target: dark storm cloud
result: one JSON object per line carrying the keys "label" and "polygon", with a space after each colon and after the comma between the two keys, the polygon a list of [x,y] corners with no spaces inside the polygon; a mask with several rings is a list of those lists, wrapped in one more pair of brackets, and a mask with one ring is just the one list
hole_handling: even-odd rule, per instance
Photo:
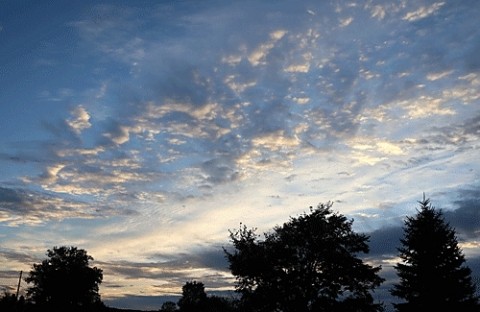
{"label": "dark storm cloud", "polygon": [[472,278],[475,283],[476,283],[477,287],[477,295],[480,291],[480,257],[476,256],[478,257],[474,257],[468,258],[466,260],[466,264],[472,271]]}
{"label": "dark storm cloud", "polygon": [[[24,189],[0,187],[0,210],[7,214],[3,216],[1,221],[10,222],[42,222],[53,219],[61,219],[71,217],[87,217],[91,214],[86,203],[54,196],[47,193],[42,193]],[[17,218],[21,216],[21,220]]]}
{"label": "dark storm cloud", "polygon": [[208,248],[203,250],[198,253],[189,255],[190,261],[194,263],[198,263],[199,266],[205,267],[220,271],[228,271],[229,264],[227,260],[226,255],[223,249],[217,248]]}
{"label": "dark storm cloud", "polygon": [[0,254],[1,258],[3,258],[9,261],[16,262],[26,263],[30,263],[32,264],[34,263],[39,260],[30,254],[31,253],[26,252],[22,252],[17,250],[13,250],[8,248],[1,248],[0,246]]}
{"label": "dark storm cloud", "polygon": [[[194,253],[183,253],[172,255],[155,254],[150,256],[151,259],[162,259],[145,263],[125,261],[113,262],[99,262],[99,265],[106,270],[115,274],[119,274],[128,279],[146,278],[151,279],[177,280],[179,282],[183,280],[195,278],[189,270],[205,268],[212,269],[214,273],[221,271],[228,272],[228,263],[222,248],[207,248]],[[224,278],[219,275],[214,274],[205,278],[213,279]]]}
{"label": "dark storm cloud", "polygon": [[[469,117],[462,120],[445,125],[442,124],[429,126],[423,131],[418,134],[418,138],[414,144],[419,146],[424,150],[434,151],[445,150],[455,150],[459,153],[463,151],[470,150],[475,148],[473,144],[480,136],[480,115],[474,111]],[[420,156],[416,155],[407,160],[412,164],[417,165],[427,163],[435,158],[431,155],[424,155]],[[404,141],[402,143],[406,145],[412,145],[412,143]],[[475,105],[473,102],[468,105]],[[470,164],[463,164],[467,166]]]}
{"label": "dark storm cloud", "polygon": [[115,275],[117,274],[127,279],[140,279],[138,278],[174,280],[187,278],[188,273],[180,271],[191,267],[184,263],[173,261],[161,263],[140,263],[125,261],[121,261],[119,262],[99,262],[99,264],[105,271]]}
{"label": "dark storm cloud", "polygon": [[[23,252],[6,248],[0,247],[0,259],[6,263],[12,262],[15,263],[27,263],[32,264],[39,260],[37,259],[27,252]],[[4,266],[0,272],[0,289],[12,293],[16,290],[16,285],[17,285],[20,272],[19,270],[5,270]],[[23,272],[24,278],[27,272]],[[6,283],[11,280],[10,284]]]}
{"label": "dark storm cloud", "polygon": [[[455,231],[459,239],[459,242],[468,242],[468,240],[477,238],[480,231],[480,208],[478,203],[480,202],[480,191],[474,188],[460,190],[456,200],[452,203],[453,209],[447,209],[436,207],[434,208],[442,212],[444,219]],[[369,233],[369,243],[370,251],[367,257],[378,258],[389,258],[398,255],[397,248],[401,246],[400,240],[404,234],[404,219],[402,223],[396,226],[384,227]],[[409,217],[415,217],[416,212],[413,212]]]}
{"label": "dark storm cloud", "polygon": [[376,230],[367,234],[370,236],[369,243],[370,251],[368,255],[370,257],[378,259],[379,258],[389,258],[397,254],[397,248],[400,247],[400,240],[403,236],[403,228],[400,226],[395,226],[393,227],[387,227]]}
{"label": "dark storm cloud", "polygon": [[92,206],[89,202],[80,200],[73,195],[69,196],[60,196],[53,192],[39,192],[24,188],[18,188],[0,187],[0,222],[4,222],[4,224],[14,226],[25,223],[30,224],[38,224],[54,220],[60,220],[72,218],[88,219],[106,216],[119,215],[132,215],[136,213],[128,207],[118,208],[125,206],[120,204],[116,205],[114,202],[106,203],[98,203]]}
{"label": "dark storm cloud", "polygon": [[223,248],[217,247],[205,247],[194,252],[184,253],[176,255],[169,255],[155,254],[150,257],[154,259],[160,258],[158,259],[166,258],[170,260],[162,262],[158,265],[163,266],[170,266],[180,268],[186,267],[207,268],[212,269],[216,271],[228,271],[228,263]]}
{"label": "dark storm cloud", "polygon": [[445,217],[461,236],[464,236],[467,240],[470,239],[477,238],[480,232],[480,190],[476,187],[471,189],[466,189],[459,191],[458,199],[453,202],[454,206],[456,206],[456,210],[446,211],[444,213]]}
{"label": "dark storm cloud", "polygon": [[204,162],[201,166],[202,170],[207,174],[207,182],[211,182],[213,185],[236,180],[239,176],[239,172],[237,171],[233,162],[228,159],[216,158]]}

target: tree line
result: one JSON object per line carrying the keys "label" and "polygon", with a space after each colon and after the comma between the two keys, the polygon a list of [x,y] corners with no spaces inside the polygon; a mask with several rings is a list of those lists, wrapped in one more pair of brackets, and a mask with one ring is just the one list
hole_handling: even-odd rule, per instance
{"label": "tree line", "polygon": [[[168,301],[163,304],[159,311],[168,312],[314,312],[380,312],[385,310],[385,304],[374,300],[373,293],[385,280],[380,276],[381,266],[372,266],[361,257],[369,252],[368,235],[354,232],[352,228],[353,220],[332,210],[332,202],[309,208],[309,212],[291,218],[283,224],[262,235],[257,234],[255,229],[241,224],[239,228],[230,232],[231,248],[224,249],[231,273],[236,277],[235,290],[238,296],[230,298],[206,295],[204,283],[194,281],[186,282],[182,289],[182,295],[178,302]],[[479,298],[462,250],[459,248],[455,230],[445,220],[442,212],[431,205],[430,200],[424,197],[416,214],[404,220],[403,233],[398,250],[399,262],[394,266],[398,279],[389,292],[399,300],[394,305],[396,312],[414,312],[433,310],[480,312]],[[25,298],[6,293],[0,300],[0,311],[105,311],[112,310],[102,303],[98,289],[103,279],[102,270],[88,264],[93,258],[83,249],[62,246],[47,251],[48,258],[33,267],[25,281],[30,284]]]}

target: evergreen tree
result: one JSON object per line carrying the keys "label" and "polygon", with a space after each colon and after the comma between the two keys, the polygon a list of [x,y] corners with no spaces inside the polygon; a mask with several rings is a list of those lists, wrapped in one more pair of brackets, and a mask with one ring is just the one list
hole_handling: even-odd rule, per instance
{"label": "evergreen tree", "polygon": [[310,213],[291,219],[282,226],[275,227],[272,233],[265,233],[265,240],[259,240],[259,235],[243,226],[237,232],[231,232],[234,252],[226,251],[232,273],[237,279],[237,291],[242,294],[241,307],[244,311],[280,311],[284,312],[337,311],[347,312],[352,311],[382,311],[383,305],[374,302],[371,291],[382,283],[383,279],[377,275],[381,267],[373,267],[365,263],[357,256],[361,253],[368,253],[367,236],[353,232],[352,222],[342,215],[330,211],[331,203],[319,205],[316,209],[311,208]]}
{"label": "evergreen tree", "polygon": [[478,311],[478,299],[475,294],[475,286],[471,278],[471,271],[465,264],[465,258],[458,244],[455,231],[444,219],[441,210],[437,210],[431,205],[429,200],[424,197],[423,201],[419,201],[420,209],[415,217],[407,217],[404,226],[404,237],[400,240],[402,245],[398,250],[402,261],[395,266],[400,283],[395,284],[391,292],[396,297],[403,299],[403,303],[394,304],[398,312],[408,311],[426,311],[433,308],[440,308],[446,311]]}

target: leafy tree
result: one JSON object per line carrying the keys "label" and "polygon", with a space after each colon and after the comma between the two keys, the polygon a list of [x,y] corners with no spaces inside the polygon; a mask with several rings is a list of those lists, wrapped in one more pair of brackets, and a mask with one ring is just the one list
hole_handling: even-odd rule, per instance
{"label": "leafy tree", "polygon": [[395,266],[400,283],[394,285],[391,294],[406,301],[395,305],[396,311],[424,311],[437,307],[447,311],[478,311],[478,299],[475,295],[475,287],[471,278],[471,271],[465,264],[465,259],[459,247],[454,229],[444,220],[442,212],[432,207],[429,200],[424,197],[423,201],[419,201],[420,209],[415,217],[407,217],[404,226],[404,237],[400,240],[402,245],[398,250],[402,261]]}
{"label": "leafy tree", "polygon": [[160,312],[172,312],[177,311],[177,304],[175,302],[171,301],[167,301],[163,303],[161,307]]}
{"label": "leafy tree", "polygon": [[199,312],[204,310],[206,305],[207,297],[205,290],[204,284],[200,282],[193,281],[191,282],[187,282],[182,288],[182,296],[178,302],[178,306],[180,307],[180,311],[184,312],[188,312],[192,311]]}
{"label": "leafy tree", "polygon": [[99,284],[102,282],[103,276],[102,270],[95,267],[89,267],[89,261],[94,259],[84,250],[73,247],[64,247],[55,247],[47,252],[48,259],[43,260],[42,263],[33,265],[33,269],[25,280],[33,285],[27,289],[27,296],[37,305],[53,310],[90,311],[95,307],[101,307],[99,291]]}
{"label": "leafy tree", "polygon": [[237,278],[236,290],[242,294],[241,304],[245,311],[281,311],[285,312],[334,311],[383,311],[383,305],[374,302],[371,292],[384,281],[377,275],[381,267],[371,267],[356,256],[360,253],[368,253],[367,236],[353,232],[352,227],[353,220],[349,221],[345,216],[331,211],[331,203],[317,205],[316,209],[310,208],[310,214],[305,213],[296,218],[292,218],[281,226],[275,227],[271,233],[266,233],[261,241],[254,228],[250,230],[241,225],[239,230],[229,233],[234,247],[233,253],[225,250],[232,274]]}
{"label": "leafy tree", "polygon": [[213,295],[214,296],[209,296],[207,297],[207,301],[206,308],[207,306],[207,311],[212,312],[232,312],[236,311],[236,305],[235,307],[236,302],[234,299],[217,296]]}

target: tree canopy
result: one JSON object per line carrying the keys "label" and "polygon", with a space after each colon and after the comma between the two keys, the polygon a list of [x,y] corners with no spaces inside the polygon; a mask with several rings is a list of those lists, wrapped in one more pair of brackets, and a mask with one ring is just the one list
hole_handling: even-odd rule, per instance
{"label": "tree canopy", "polygon": [[352,221],[340,214],[331,212],[331,203],[317,205],[315,209],[310,206],[310,212],[291,219],[282,225],[274,228],[272,232],[265,234],[263,240],[251,229],[241,225],[238,230],[229,232],[234,250],[225,251],[230,264],[230,270],[237,280],[236,288],[242,295],[242,304],[244,309],[250,311],[282,311],[286,312],[331,311],[381,311],[384,307],[379,303],[374,303],[371,291],[382,283],[383,279],[378,276],[381,267],[373,267],[363,262],[357,255],[369,252],[367,235],[355,233],[352,229]]}
{"label": "tree canopy", "polygon": [[182,288],[182,297],[179,299],[178,304],[182,312],[187,312],[200,311],[204,310],[205,305],[207,298],[207,294],[206,296],[204,284],[200,282],[193,281],[191,282],[187,282]]}
{"label": "tree canopy", "polygon": [[404,236],[401,240],[402,245],[398,250],[402,261],[395,266],[400,281],[391,290],[391,294],[405,301],[394,305],[398,311],[424,311],[436,307],[440,307],[448,311],[479,311],[478,299],[475,295],[475,287],[471,278],[471,271],[465,264],[465,258],[459,247],[454,229],[444,220],[442,212],[431,205],[429,199],[424,198],[420,203],[420,209],[415,216],[406,218],[404,229]]}
{"label": "tree canopy", "polygon": [[62,246],[47,250],[47,259],[43,260],[40,264],[34,264],[33,269],[25,280],[33,285],[27,289],[27,297],[39,306],[44,306],[54,310],[68,309],[70,311],[90,311],[92,307],[100,304],[99,285],[102,282],[103,276],[102,270],[96,267],[90,267],[88,262],[94,259],[84,250],[73,247],[68,247]]}

